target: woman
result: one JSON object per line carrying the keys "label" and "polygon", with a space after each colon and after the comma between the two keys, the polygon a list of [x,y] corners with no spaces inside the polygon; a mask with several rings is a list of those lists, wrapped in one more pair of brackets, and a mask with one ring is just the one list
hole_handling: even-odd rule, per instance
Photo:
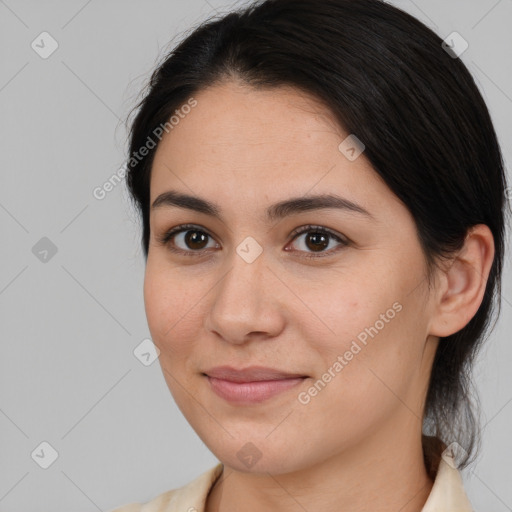
{"label": "woman", "polygon": [[202,25],[172,51],[154,73],[132,124],[127,184],[142,219],[146,268],[144,292],[147,320],[168,387],[183,414],[220,463],[186,486],[160,494],[145,507],[130,503],[117,512],[148,511],[372,510],[402,512],[471,510],[459,472],[474,455],[478,433],[468,394],[470,364],[486,333],[494,305],[498,306],[504,247],[505,174],[499,146],[487,108],[469,72],[451,48],[415,18],[379,0],[266,0]]}

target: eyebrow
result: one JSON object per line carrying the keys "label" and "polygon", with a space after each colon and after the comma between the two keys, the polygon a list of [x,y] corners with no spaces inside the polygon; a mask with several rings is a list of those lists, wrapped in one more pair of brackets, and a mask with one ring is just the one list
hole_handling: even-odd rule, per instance
{"label": "eyebrow", "polygon": [[[339,209],[360,214],[374,220],[373,215],[363,207],[354,202],[342,197],[332,194],[322,194],[320,195],[308,195],[284,200],[269,206],[266,213],[267,219],[271,222],[295,214],[313,210],[328,209]],[[221,210],[216,204],[199,197],[179,192],[173,190],[169,190],[159,195],[154,201],[151,207],[152,210],[164,207],[176,207],[194,211],[211,216],[223,221]]]}

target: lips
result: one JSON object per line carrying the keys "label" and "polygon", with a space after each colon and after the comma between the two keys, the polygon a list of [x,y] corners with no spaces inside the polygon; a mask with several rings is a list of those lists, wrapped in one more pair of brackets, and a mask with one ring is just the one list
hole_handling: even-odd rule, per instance
{"label": "lips", "polygon": [[308,376],[297,373],[293,373],[271,368],[259,366],[254,366],[242,369],[238,369],[228,366],[218,366],[205,371],[204,374],[210,377],[227,381],[238,383],[243,383],[265,381],[271,381],[289,379],[303,378]]}
{"label": "lips", "polygon": [[229,366],[219,366],[203,372],[207,379],[211,390],[220,397],[233,405],[240,406],[249,406],[258,404],[301,385],[308,376],[297,373],[292,373],[282,370],[259,366],[254,366],[237,370]]}

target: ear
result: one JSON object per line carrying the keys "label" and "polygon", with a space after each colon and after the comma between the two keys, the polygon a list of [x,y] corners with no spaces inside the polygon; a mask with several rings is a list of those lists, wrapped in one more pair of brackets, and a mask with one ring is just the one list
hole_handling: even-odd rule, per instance
{"label": "ear", "polygon": [[433,315],[430,322],[430,335],[444,337],[454,334],[466,326],[476,313],[483,299],[490,270],[493,262],[495,249],[492,233],[487,225],[481,224],[469,228],[464,245],[460,251],[440,273]]}

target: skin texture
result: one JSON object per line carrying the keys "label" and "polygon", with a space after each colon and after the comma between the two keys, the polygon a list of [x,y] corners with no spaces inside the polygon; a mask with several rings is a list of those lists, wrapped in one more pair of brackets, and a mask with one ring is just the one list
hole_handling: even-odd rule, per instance
{"label": "skin texture", "polygon": [[[429,375],[439,336],[447,336],[463,328],[479,308],[494,253],[492,235],[486,225],[475,226],[459,256],[437,273],[432,290],[427,285],[425,261],[411,214],[375,172],[363,154],[352,162],[337,148],[347,136],[320,102],[289,87],[260,91],[234,81],[226,81],[196,93],[197,106],[162,139],[155,156],[150,184],[151,200],[170,189],[200,197],[218,204],[223,220],[181,208],[165,206],[150,211],[151,237],[144,284],[145,307],[152,339],[161,352],[159,358],[166,382],[180,410],[206,445],[226,467],[205,503],[207,512],[279,510],[420,511],[433,485],[424,468],[421,444],[422,413]],[[262,365],[308,376],[300,385],[259,404],[235,406],[213,393],[203,371],[222,364],[239,368]],[[273,203],[293,197],[333,192],[366,208],[374,218],[348,211],[329,209],[306,211],[268,223],[264,211]],[[306,405],[298,400],[352,345],[359,334],[374,325],[397,302],[401,307],[358,352]],[[187,245],[183,232],[165,245],[156,240],[171,228],[187,222],[208,235],[202,245]],[[309,224],[326,227],[349,241],[346,246],[329,237],[323,250],[310,241],[315,229],[292,238],[293,230]],[[250,264],[235,251],[247,236],[255,239],[264,251]],[[250,467],[236,455],[248,442],[255,446],[245,449],[262,456]],[[189,256],[172,253],[171,247],[201,255]],[[305,255],[327,254],[310,260]]]}

